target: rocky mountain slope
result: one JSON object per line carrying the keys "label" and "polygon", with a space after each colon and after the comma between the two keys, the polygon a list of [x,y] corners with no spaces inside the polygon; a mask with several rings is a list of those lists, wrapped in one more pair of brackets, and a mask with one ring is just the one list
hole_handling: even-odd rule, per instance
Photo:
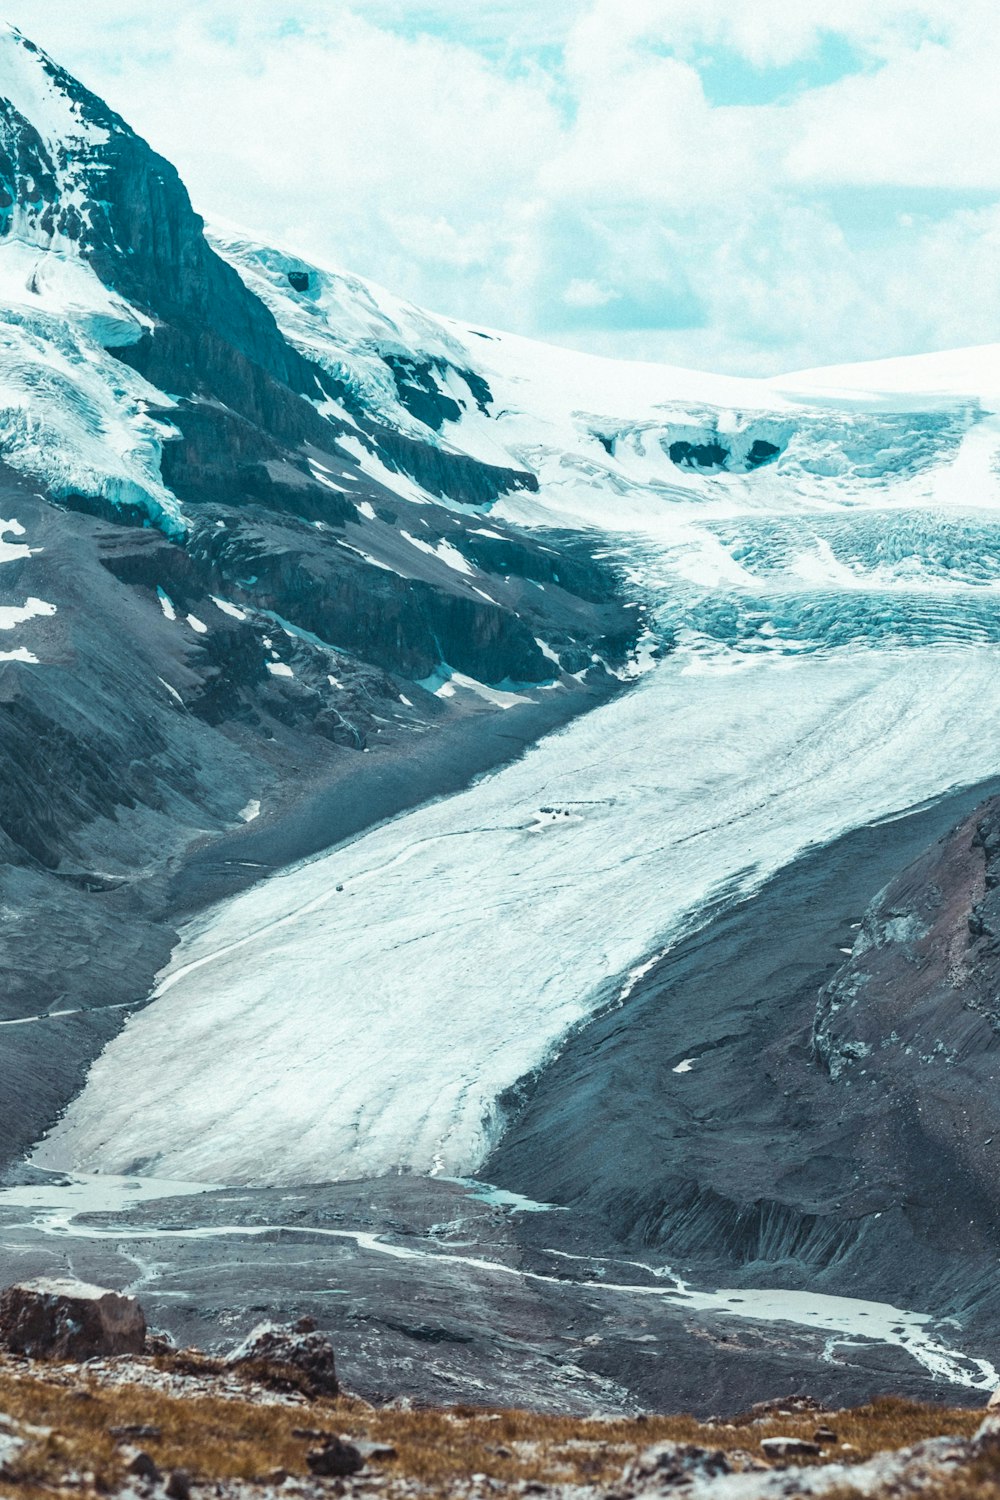
{"label": "rocky mountain slope", "polygon": [[[310,783],[350,779],[363,751],[412,758],[419,737],[535,698],[545,724],[617,686],[640,626],[635,609],[625,609],[620,575],[584,537],[539,536],[481,518],[500,494],[538,489],[531,470],[470,458],[440,436],[440,415],[367,399],[281,331],[270,308],[211,245],[176,173],[115,115],[9,26],[0,35],[0,325],[3,443],[0,455],[0,762],[0,879],[5,910],[3,1021],[56,1014],[60,1021],[5,1030],[0,1150],[16,1155],[73,1090],[84,1066],[121,1021],[115,1006],[142,999],[173,943],[170,871],[194,841],[230,829]],[[489,389],[470,372],[466,398],[489,410]],[[395,354],[377,347],[371,356],[392,384]]]}

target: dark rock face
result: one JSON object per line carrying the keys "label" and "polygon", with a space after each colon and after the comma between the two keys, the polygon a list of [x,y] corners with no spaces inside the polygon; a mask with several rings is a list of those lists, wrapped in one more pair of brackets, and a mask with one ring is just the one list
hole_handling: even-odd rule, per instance
{"label": "dark rock face", "polygon": [[465,455],[422,443],[397,431],[368,424],[377,448],[392,468],[402,471],[430,494],[470,506],[488,506],[508,491],[538,492],[538,481],[533,473],[486,464]]}
{"label": "dark rock face", "polygon": [[7,1350],[33,1358],[80,1361],[96,1357],[142,1353],[145,1344],[146,1322],[137,1299],[74,1280],[43,1279],[10,1286],[0,1294],[0,1341]]}
{"label": "dark rock face", "polygon": [[461,407],[454,397],[443,390],[436,376],[446,375],[450,369],[464,381],[479,410],[488,415],[493,399],[488,383],[480,376],[466,369],[457,369],[440,359],[421,359],[399,355],[387,354],[382,357],[393,374],[400,402],[416,417],[434,431],[440,431],[445,421],[458,421],[461,416]]}
{"label": "dark rock face", "polygon": [[992,1277],[1000,1197],[995,1141],[1000,1138],[997,1025],[1000,906],[996,876],[1000,809],[973,794],[880,829],[858,830],[827,849],[805,855],[751,900],[724,913],[677,948],[640,984],[625,1007],[584,1026],[549,1067],[510,1098],[511,1125],[483,1172],[488,1179],[541,1201],[572,1205],[600,1214],[610,1233],[636,1246],[656,1246],[678,1271],[725,1277],[729,1285],[781,1285],[872,1298],[1000,1327],[1000,1301]]}
{"label": "dark rock face", "polygon": [[[546,681],[549,671],[513,599],[492,607],[444,569],[427,578],[407,567],[397,576],[366,562],[362,550],[307,547],[293,562],[283,537],[268,535],[268,522],[338,531],[359,519],[355,499],[387,497],[336,444],[347,426],[320,414],[315,403],[340,398],[352,413],[353,434],[392,471],[406,473],[428,494],[475,507],[489,505],[508,489],[538,489],[534,474],[490,465],[388,428],[377,413],[362,409],[354,395],[287,343],[270,311],[209,245],[179,174],[97,98],[21,38],[8,38],[46,72],[78,117],[81,141],[47,147],[31,123],[9,106],[0,122],[0,185],[11,206],[0,232],[27,229],[40,238],[57,233],[71,238],[102,281],[154,321],[153,331],[116,353],[156,385],[182,398],[168,416],[181,436],[164,444],[163,476],[193,519],[199,556],[207,552],[202,526],[219,526],[217,506],[245,512],[259,531],[258,555],[272,557],[260,604],[387,669],[423,677],[443,663],[488,680]],[[439,381],[448,372],[462,379],[479,410],[488,412],[493,395],[477,373],[401,354],[386,357],[401,394],[417,403],[430,430],[461,413]],[[529,540],[509,543],[521,562],[479,551],[482,571],[536,578],[555,576],[546,548]],[[581,581],[585,601],[607,603],[618,593],[617,579],[569,564],[561,586],[570,595]],[[145,524],[145,516],[81,495],[69,504],[112,524]],[[583,632],[608,656],[634,632],[635,621],[620,616],[610,637],[602,625]],[[342,486],[317,481],[305,448],[347,479]],[[226,585],[226,548],[215,547],[209,559]],[[224,704],[214,694],[208,712],[221,714]],[[67,180],[74,185],[73,202],[64,202]],[[146,760],[163,747],[148,746]]]}
{"label": "dark rock face", "polygon": [[[248,405],[277,423],[276,409],[268,406],[269,381],[301,394],[318,390],[312,368],[286,344],[270,312],[256,299],[247,295],[236,273],[211,251],[179,175],[99,99],[23,39],[11,43],[30,52],[77,113],[82,129],[105,133],[103,142],[56,148],[54,157],[33,125],[8,104],[0,124],[0,187],[11,204],[0,230],[10,233],[17,208],[38,236],[60,234],[75,242],[102,280],[163,325],[131,361],[155,374],[174,376],[166,388],[184,393],[207,385],[220,400],[237,397],[237,410]],[[62,177],[71,170],[81,202],[63,202]]]}
{"label": "dark rock face", "polygon": [[470,591],[453,590],[425,580],[367,566],[352,553],[335,549],[327,539],[271,523],[264,531],[259,524],[199,530],[190,541],[192,555],[206,562],[229,594],[295,621],[298,626],[386,670],[417,680],[428,677],[442,661],[483,681],[543,682],[552,678],[551,665],[540,652],[531,629],[515,610],[493,604]]}
{"label": "dark rock face", "polygon": [[913,1192],[921,1181],[940,1195],[935,1212],[926,1200],[926,1230],[942,1243],[954,1238],[956,1250],[993,1239],[1000,1216],[1000,1161],[993,1143],[1000,1138],[1000,904],[1000,803],[995,799],[971,814],[950,836],[930,848],[887,887],[866,914],[850,958],[821,995],[813,1033],[816,1058],[854,1119],[869,1118],[861,1140],[866,1175],[890,1175],[903,1193]]}

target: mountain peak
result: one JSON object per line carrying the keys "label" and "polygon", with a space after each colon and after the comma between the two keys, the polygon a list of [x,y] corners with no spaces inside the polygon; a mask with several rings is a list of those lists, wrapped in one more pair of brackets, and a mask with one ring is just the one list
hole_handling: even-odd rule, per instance
{"label": "mountain peak", "polygon": [[84,235],[95,207],[94,170],[112,133],[125,127],[92,95],[11,24],[3,22],[0,39],[0,234],[12,234],[47,248],[77,244]]}

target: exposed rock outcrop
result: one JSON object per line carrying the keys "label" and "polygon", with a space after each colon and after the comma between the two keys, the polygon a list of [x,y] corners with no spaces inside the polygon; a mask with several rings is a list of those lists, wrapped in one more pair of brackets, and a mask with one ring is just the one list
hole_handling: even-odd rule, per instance
{"label": "exposed rock outcrop", "polygon": [[[232,1366],[263,1375],[269,1385],[282,1382],[313,1397],[336,1395],[339,1391],[334,1350],[328,1338],[318,1331],[312,1319],[306,1318],[291,1328],[262,1323],[231,1353],[227,1362]],[[331,1469],[317,1472],[348,1473],[353,1469]]]}
{"label": "exposed rock outcrop", "polygon": [[36,1359],[83,1361],[97,1357],[142,1353],[146,1336],[145,1316],[136,1298],[71,1279],[42,1278],[8,1287],[0,1296],[0,1344],[10,1351]]}
{"label": "exposed rock outcrop", "polygon": [[613,1010],[580,1030],[548,1068],[510,1100],[511,1126],[484,1170],[488,1179],[533,1198],[597,1211],[609,1229],[637,1247],[656,1245],[680,1274],[712,1272],[730,1285],[805,1287],[954,1317],[993,1336],[1000,1305],[993,1269],[1000,1204],[997,995],[1000,990],[1000,806],[970,792],[904,820],[850,834],[826,849],[810,851],[756,894],[680,944],[638,984],[624,1011]]}

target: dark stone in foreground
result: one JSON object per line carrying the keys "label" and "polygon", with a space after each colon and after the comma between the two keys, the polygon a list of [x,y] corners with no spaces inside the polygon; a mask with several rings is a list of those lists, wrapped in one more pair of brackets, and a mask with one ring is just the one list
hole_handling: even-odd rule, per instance
{"label": "dark stone in foreground", "polygon": [[135,1298],[74,1280],[44,1278],[8,1287],[0,1296],[0,1341],[8,1350],[35,1358],[80,1361],[96,1357],[142,1353],[147,1329],[142,1308]]}
{"label": "dark stone in foreground", "polygon": [[139,1479],[152,1483],[158,1483],[161,1477],[159,1469],[152,1457],[142,1449],[132,1457],[126,1469],[126,1473]]}
{"label": "dark stone in foreground", "polygon": [[323,1447],[312,1450],[307,1454],[307,1463],[310,1470],[314,1475],[325,1477],[345,1477],[359,1472],[364,1466],[364,1459],[358,1448],[337,1438],[332,1438],[325,1443]]}
{"label": "dark stone in foreground", "polygon": [[190,1477],[184,1469],[176,1469],[171,1472],[165,1490],[168,1500],[190,1500],[191,1492],[191,1484]]}

